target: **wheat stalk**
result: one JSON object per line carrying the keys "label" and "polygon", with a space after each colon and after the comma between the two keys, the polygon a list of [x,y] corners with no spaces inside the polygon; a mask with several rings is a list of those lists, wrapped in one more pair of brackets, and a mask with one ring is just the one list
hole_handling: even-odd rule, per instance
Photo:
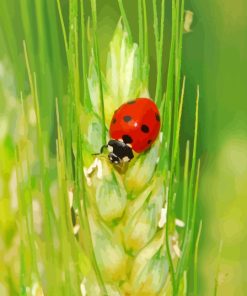
{"label": "wheat stalk", "polygon": [[[180,93],[180,74],[183,13],[182,6],[174,3],[173,30],[174,38],[171,42],[170,62],[166,94],[162,94],[162,65],[164,13],[161,16],[161,29],[158,25],[156,1],[153,1],[157,55],[157,83],[155,99],[164,113],[162,136],[149,151],[135,158],[124,172],[120,172],[107,161],[104,155],[93,160],[90,154],[94,151],[98,151],[101,145],[105,143],[105,131],[101,124],[108,126],[114,110],[125,101],[136,97],[149,96],[148,83],[149,72],[146,5],[144,1],[139,1],[139,44],[134,43],[121,0],[119,3],[128,32],[124,30],[121,20],[118,24],[110,45],[105,74],[100,71],[97,35],[96,2],[92,1],[94,37],[90,37],[92,42],[93,51],[89,57],[88,90],[92,108],[91,117],[87,117],[80,104],[76,108],[83,110],[79,113],[79,128],[82,132],[82,160],[86,181],[83,185],[83,193],[86,197],[83,201],[87,206],[83,208],[89,220],[88,229],[93,248],[96,267],[96,277],[90,273],[85,284],[86,290],[93,295],[111,294],[122,295],[163,295],[172,288],[175,295],[182,289],[181,278],[185,268],[180,248],[181,242],[178,237],[173,205],[176,198],[176,184],[179,177],[178,146],[185,82]],[[186,206],[189,212],[186,222],[191,223],[191,217],[196,209],[190,205],[193,196],[189,196]],[[185,251],[190,252],[188,245],[188,233],[182,245]],[[192,225],[186,225],[186,231],[191,231]],[[193,171],[189,181],[193,184],[194,180]],[[188,194],[192,194],[194,190],[191,186]],[[102,114],[101,118],[96,118],[95,114]],[[195,161],[195,155],[193,155],[193,168]],[[85,238],[82,228],[81,236]],[[161,7],[164,11],[164,1]],[[172,125],[175,130],[171,133]],[[83,149],[84,145],[90,149]]]}
{"label": "wheat stalk", "polygon": [[[19,211],[15,214],[19,225],[15,235],[19,241],[20,259],[19,281],[8,289],[12,292],[19,289],[21,295],[130,295],[187,295],[190,280],[196,277],[197,254],[193,255],[196,202],[199,168],[196,163],[196,152],[199,91],[197,96],[194,144],[191,149],[189,141],[185,149],[179,146],[181,120],[186,79],[181,80],[181,56],[183,25],[183,2],[172,0],[172,21],[165,19],[166,4],[164,0],[160,2],[152,1],[156,61],[155,65],[156,75],[155,93],[150,92],[149,31],[150,23],[145,0],[138,1],[138,16],[139,36],[135,43],[122,1],[118,0],[121,16],[109,46],[106,67],[102,67],[98,32],[96,0],[91,0],[91,18],[87,20],[83,1],[69,0],[68,26],[64,19],[65,11],[58,0],[51,3],[47,11],[48,2],[34,4],[24,0],[21,5],[22,25],[26,39],[23,43],[24,61],[30,90],[20,94],[21,102],[19,117],[19,137],[17,141],[15,170],[17,175]],[[142,96],[153,97],[160,110],[162,122],[161,134],[150,150],[135,157],[125,170],[120,170],[109,163],[105,155],[93,156],[107,140],[109,124],[114,110],[124,102]],[[165,29],[166,25],[171,25],[171,37],[168,50],[164,47]],[[56,116],[56,142],[51,130],[53,111]],[[169,52],[168,74],[165,79],[165,55]],[[52,39],[47,32],[46,19],[51,23]],[[184,169],[179,160],[184,149],[185,159]],[[36,11],[37,19],[31,19],[29,13]],[[37,60],[35,55],[37,48],[36,39],[40,45]],[[182,205],[179,213],[175,210],[177,202]],[[67,61],[65,78],[63,74],[64,61]],[[56,157],[49,152],[52,143]],[[23,88],[23,79],[16,79]],[[37,29],[36,38],[31,34]],[[63,37],[63,43],[59,40],[60,33]],[[195,264],[192,272],[191,264],[194,260]],[[30,122],[30,111],[34,118]],[[22,71],[12,70],[20,75]],[[52,73],[59,73],[54,79]],[[14,52],[12,59],[18,58]],[[59,17],[58,25],[55,15]],[[10,23],[6,16],[6,24]]]}

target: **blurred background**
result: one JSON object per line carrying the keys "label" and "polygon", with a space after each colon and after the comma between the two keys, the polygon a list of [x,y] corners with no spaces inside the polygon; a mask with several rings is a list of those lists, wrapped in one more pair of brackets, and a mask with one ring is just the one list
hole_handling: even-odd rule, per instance
{"label": "blurred background", "polygon": [[[198,155],[201,159],[202,163],[199,198],[198,221],[202,220],[203,225],[199,256],[200,281],[198,287],[199,295],[232,295],[246,295],[247,285],[247,238],[247,217],[246,213],[247,205],[247,58],[247,2],[243,0],[230,1],[210,0],[185,1],[185,9],[194,12],[192,32],[184,34],[183,55],[183,62],[182,73],[187,76],[186,94],[182,127],[182,133],[181,146],[193,136],[194,110],[196,86],[200,85],[200,99],[199,138]],[[14,190],[15,183],[11,168],[14,163],[5,163],[12,158],[5,153],[14,154],[13,143],[13,134],[17,119],[15,115],[14,97],[18,90],[18,86],[11,75],[9,56],[14,61],[15,66],[24,69],[20,55],[21,42],[22,38],[18,17],[16,1],[9,1],[9,7],[12,19],[16,21],[15,36],[9,36],[6,32],[6,25],[10,27],[11,23],[0,21],[0,76],[1,82],[0,95],[3,99],[3,87],[9,91],[8,101],[0,100],[0,163],[2,171],[0,181],[0,231],[7,233],[7,244],[13,243],[12,239],[14,226],[14,217],[6,216],[7,208],[15,206],[13,192],[12,197],[12,203],[7,201],[5,192]],[[105,60],[109,43],[119,17],[119,11],[117,1],[109,0],[97,0],[100,33],[101,61]],[[136,5],[132,0],[125,0],[124,2],[133,32],[137,36]],[[8,44],[14,44],[16,39],[19,49],[11,48]],[[151,45],[150,50],[151,62],[154,55],[154,49]],[[2,14],[6,13],[6,5],[1,4]],[[6,260],[11,260],[13,254],[1,254],[7,256]],[[26,76],[19,71],[19,81]],[[0,253],[3,248],[3,243],[0,237]],[[62,1],[63,8],[67,6],[67,1]],[[6,123],[5,116],[12,119]],[[52,91],[62,92],[62,89]],[[166,32],[169,36],[169,27]],[[9,147],[8,151],[3,147]]]}
{"label": "blurred background", "polygon": [[199,208],[203,224],[200,258],[200,279],[200,295],[212,295],[216,280],[218,284],[218,295],[246,295],[247,282],[246,275],[247,270],[246,251],[247,244],[246,235],[247,218],[245,213],[247,205],[247,106],[246,100],[247,88],[246,80],[247,75],[247,2],[243,0],[238,0],[234,2],[226,1],[199,0],[189,2],[185,5],[195,13],[193,32],[184,38],[184,71],[192,85],[199,83],[201,92],[200,103],[200,149],[199,154],[202,160],[201,187],[199,197],[200,202]]}

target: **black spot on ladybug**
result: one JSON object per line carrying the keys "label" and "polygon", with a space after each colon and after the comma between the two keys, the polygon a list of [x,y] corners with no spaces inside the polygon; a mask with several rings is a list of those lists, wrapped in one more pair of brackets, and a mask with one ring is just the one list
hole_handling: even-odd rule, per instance
{"label": "black spot on ladybug", "polygon": [[149,144],[153,141],[149,139],[147,143]]}
{"label": "black spot on ladybug", "polygon": [[159,121],[160,121],[160,117],[158,113],[156,113],[156,120]]}
{"label": "black spot on ladybug", "polygon": [[128,115],[127,115],[123,117],[123,120],[126,122],[128,122],[132,120],[132,117]]}
{"label": "black spot on ladybug", "polygon": [[112,123],[113,124],[117,123],[116,122],[116,118],[113,118]]}
{"label": "black spot on ladybug", "polygon": [[142,132],[147,133],[149,132],[149,127],[146,125],[142,125],[141,128]]}
{"label": "black spot on ladybug", "polygon": [[133,100],[132,101],[128,101],[127,104],[133,104],[137,101]]}
{"label": "black spot on ladybug", "polygon": [[127,135],[123,135],[122,138],[125,144],[131,144],[133,141],[131,137]]}

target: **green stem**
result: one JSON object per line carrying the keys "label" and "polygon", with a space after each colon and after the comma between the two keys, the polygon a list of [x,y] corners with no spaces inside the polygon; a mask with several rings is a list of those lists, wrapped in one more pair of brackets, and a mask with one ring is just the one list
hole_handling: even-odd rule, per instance
{"label": "green stem", "polygon": [[175,287],[175,272],[172,258],[171,254],[170,245],[170,240],[169,236],[170,230],[170,223],[172,207],[171,208],[172,201],[172,197],[170,191],[170,186],[167,190],[167,212],[166,231],[166,243],[167,253],[169,264],[170,269],[171,279],[173,289],[173,293],[174,295]]}
{"label": "green stem", "polygon": [[131,31],[130,27],[126,14],[123,4],[122,0],[118,0],[119,8],[123,19],[124,25],[127,31],[128,35],[128,37],[130,44],[132,44],[132,40],[133,40]]}
{"label": "green stem", "polygon": [[96,69],[98,77],[99,83],[100,100],[101,106],[101,113],[102,119],[101,117],[102,125],[102,144],[106,143],[106,135],[105,116],[104,98],[103,91],[103,87],[101,73],[100,66],[100,62],[98,46],[97,29],[97,19],[96,4],[96,0],[91,0],[92,17],[93,21],[94,39],[94,52],[96,63]]}
{"label": "green stem", "polygon": [[200,239],[201,235],[202,225],[202,220],[199,225],[199,228],[196,241],[195,247],[194,264],[194,295],[198,295],[198,252]]}
{"label": "green stem", "polygon": [[[81,175],[81,170],[84,166],[84,160],[82,155],[81,153],[79,157],[78,155],[78,170],[77,174],[79,178],[79,180],[77,180],[77,183],[80,184],[79,187],[81,186],[82,194],[82,198],[83,208],[84,220],[83,218],[80,200],[78,196],[79,204],[78,202],[79,208],[79,214],[81,222],[85,225],[85,229],[87,234],[89,252],[91,253],[91,257],[92,263],[94,267],[96,276],[102,293],[102,296],[107,296],[108,294],[100,271],[97,262],[97,260],[95,255],[93,243],[91,231],[88,214],[87,204],[88,206],[86,187],[85,181],[85,177]],[[79,150],[77,151],[81,151],[83,146],[82,140],[80,136],[80,133],[78,133],[79,140],[78,146]]]}

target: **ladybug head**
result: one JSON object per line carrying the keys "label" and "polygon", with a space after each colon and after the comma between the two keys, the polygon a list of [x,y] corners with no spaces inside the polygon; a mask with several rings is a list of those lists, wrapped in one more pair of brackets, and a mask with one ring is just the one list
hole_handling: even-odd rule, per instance
{"label": "ladybug head", "polygon": [[132,150],[132,148],[127,144],[122,141],[116,140],[110,140],[107,145],[108,150],[109,152],[108,157],[111,162],[115,164],[118,164],[124,162],[129,162],[134,156]]}

